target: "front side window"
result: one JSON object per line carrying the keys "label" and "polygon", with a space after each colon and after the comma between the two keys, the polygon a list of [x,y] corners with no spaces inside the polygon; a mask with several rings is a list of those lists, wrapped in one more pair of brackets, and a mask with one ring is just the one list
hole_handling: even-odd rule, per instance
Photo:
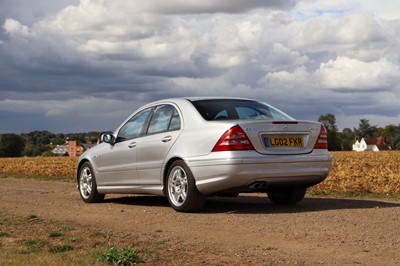
{"label": "front side window", "polygon": [[148,117],[151,112],[151,107],[140,112],[132,117],[120,130],[118,134],[117,139],[116,141],[119,142],[131,139],[138,137],[142,134],[143,128],[146,123]]}
{"label": "front side window", "polygon": [[270,106],[257,101],[248,100],[232,99],[213,99],[211,100],[201,100],[193,101],[192,103],[205,120],[209,121],[218,120],[278,120],[282,121],[293,120],[290,116]]}
{"label": "front side window", "polygon": [[180,123],[180,119],[179,114],[175,108],[171,105],[161,105],[156,108],[150,121],[149,126],[147,132],[148,134],[152,134],[162,132],[175,130],[179,130],[181,125]]}

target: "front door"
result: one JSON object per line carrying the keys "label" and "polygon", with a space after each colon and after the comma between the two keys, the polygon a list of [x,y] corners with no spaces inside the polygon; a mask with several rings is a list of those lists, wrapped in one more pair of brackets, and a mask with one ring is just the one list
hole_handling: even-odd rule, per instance
{"label": "front door", "polygon": [[112,145],[104,143],[101,145],[105,145],[104,150],[95,160],[98,168],[98,185],[112,186],[117,185],[135,185],[140,184],[140,182],[137,170],[137,143],[139,139],[143,137],[143,133],[144,127],[151,112],[151,107],[138,113],[128,120],[119,130],[116,137],[116,143]]}

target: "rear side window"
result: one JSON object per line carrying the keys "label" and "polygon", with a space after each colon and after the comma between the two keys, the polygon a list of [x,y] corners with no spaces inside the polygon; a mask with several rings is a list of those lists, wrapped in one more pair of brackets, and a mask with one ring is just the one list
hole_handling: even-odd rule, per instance
{"label": "rear side window", "polygon": [[214,99],[212,100],[203,100],[193,101],[192,103],[205,120],[209,121],[216,120],[278,120],[282,121],[293,120],[290,116],[268,105],[255,101],[247,100],[225,99]]}
{"label": "rear side window", "polygon": [[175,130],[179,130],[181,125],[180,122],[180,118],[178,113],[176,109],[171,105],[161,105],[156,108],[152,117],[150,121],[149,126],[147,132],[148,134],[152,134],[160,132],[170,131]]}

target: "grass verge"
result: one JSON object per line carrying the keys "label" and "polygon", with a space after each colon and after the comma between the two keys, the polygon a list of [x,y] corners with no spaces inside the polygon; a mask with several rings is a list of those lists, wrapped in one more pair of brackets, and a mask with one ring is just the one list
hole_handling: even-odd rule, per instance
{"label": "grass verge", "polygon": [[64,223],[60,224],[53,221],[47,221],[40,216],[33,213],[21,218],[13,216],[2,214],[0,209],[0,265],[5,265],[9,266],[18,265],[29,265],[33,266],[40,265],[134,265],[142,263],[157,264],[164,258],[158,254],[166,249],[164,241],[148,242],[136,242],[135,238],[127,238],[126,234],[120,235],[109,232],[103,232],[91,227],[80,227],[74,228],[73,224]]}
{"label": "grass verge", "polygon": [[343,198],[347,198],[368,199],[380,199],[392,201],[400,201],[400,194],[388,194],[374,193],[370,193],[354,191],[346,191],[326,190],[316,189],[310,188],[307,193],[306,196],[313,197],[324,197]]}
{"label": "grass verge", "polygon": [[0,178],[7,178],[26,179],[32,179],[46,181],[54,181],[71,182],[75,182],[75,178],[74,177],[66,176],[48,176],[29,174],[23,174],[5,173],[1,173],[0,176]]}

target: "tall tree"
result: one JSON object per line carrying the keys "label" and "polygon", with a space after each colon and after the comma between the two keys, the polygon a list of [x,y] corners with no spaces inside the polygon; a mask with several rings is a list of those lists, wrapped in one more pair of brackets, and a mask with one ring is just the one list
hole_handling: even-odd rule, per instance
{"label": "tall tree", "polygon": [[329,113],[325,115],[321,115],[318,120],[320,122],[324,125],[327,130],[333,132],[337,132],[338,130],[337,126],[336,125],[336,119],[334,114]]}
{"label": "tall tree", "polygon": [[56,139],[56,135],[48,131],[34,131],[27,134],[23,134],[26,140],[25,146],[26,145],[24,153],[25,156],[39,156],[49,150],[48,145],[51,143],[52,139]]}
{"label": "tall tree", "polygon": [[14,134],[4,134],[0,136],[0,157],[17,157],[21,156],[21,154],[24,148],[25,144],[23,139],[21,136]]}
{"label": "tall tree", "polygon": [[382,136],[385,138],[385,142],[389,144],[390,145],[392,149],[399,150],[400,150],[400,126],[389,125],[385,127],[382,132]]}
{"label": "tall tree", "polygon": [[354,144],[355,140],[355,135],[353,131],[349,128],[344,128],[341,134],[342,142],[342,144],[343,150],[347,151],[351,151],[352,149],[352,145]]}
{"label": "tall tree", "polygon": [[368,119],[362,118],[364,119],[360,119],[359,126],[356,130],[356,128],[354,128],[354,132],[356,136],[358,139],[365,138],[373,138],[377,137],[377,126],[371,126]]}
{"label": "tall tree", "polygon": [[325,115],[321,115],[318,120],[318,121],[324,125],[327,130],[328,144],[328,150],[333,151],[338,151],[342,150],[342,141],[340,136],[338,133],[338,129],[336,123],[336,119],[334,114],[329,113]]}

